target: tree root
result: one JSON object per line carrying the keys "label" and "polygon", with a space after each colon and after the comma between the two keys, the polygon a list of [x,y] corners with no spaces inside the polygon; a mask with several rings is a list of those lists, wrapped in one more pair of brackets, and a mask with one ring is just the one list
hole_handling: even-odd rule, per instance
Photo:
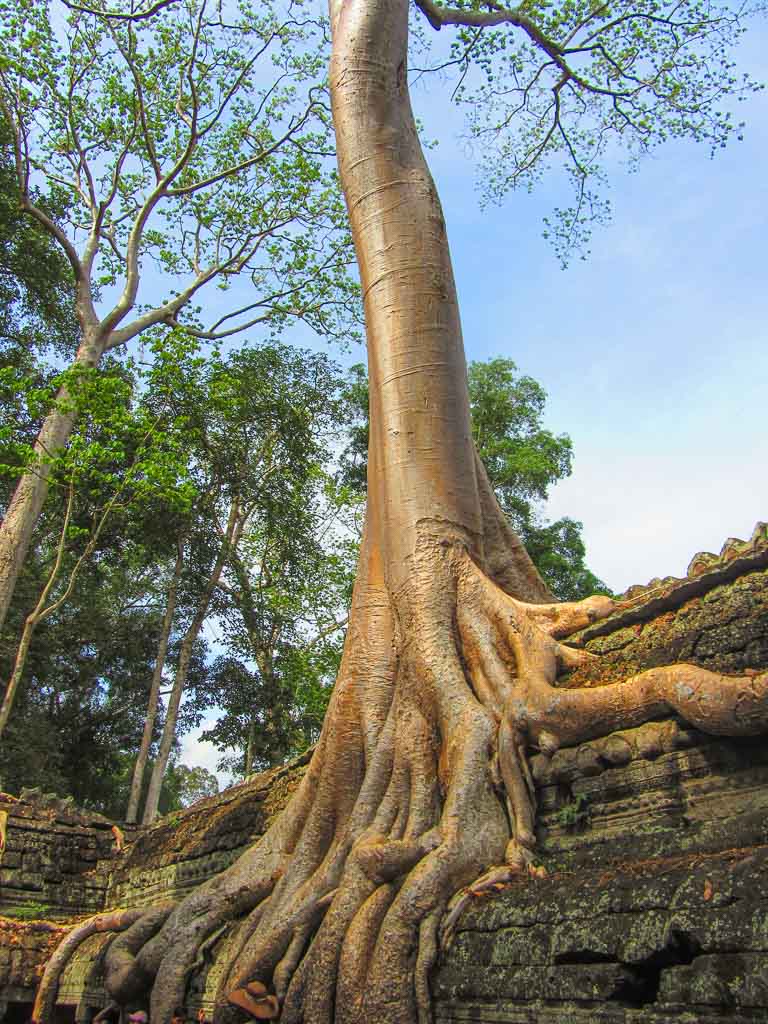
{"label": "tree root", "polygon": [[565,646],[557,639],[614,610],[606,597],[562,605],[524,603],[508,594],[482,570],[461,539],[446,541],[442,525],[430,524],[412,571],[413,589],[394,620],[390,599],[370,568],[358,585],[342,667],[318,749],[290,805],[267,834],[226,871],[193,892],[177,907],[134,912],[106,955],[106,983],[111,996],[122,1003],[151,995],[152,1024],[168,1024],[175,1005],[183,1005],[188,977],[225,926],[238,921],[238,937],[221,976],[214,1007],[214,1024],[228,1024],[234,1013],[291,1024],[430,1024],[429,976],[441,946],[449,946],[467,902],[526,873],[541,874],[533,865],[536,801],[527,755],[532,748],[546,752],[674,711],[708,732],[753,734],[768,728],[768,675],[731,679],[688,666],[653,669],[621,684],[589,689],[557,688],[557,673],[593,657]]}
{"label": "tree root", "polygon": [[37,992],[32,1012],[32,1019],[41,1024],[47,1024],[54,1008],[60,978],[68,962],[82,943],[93,934],[108,932],[120,932],[128,929],[145,916],[146,911],[137,909],[129,910],[119,909],[93,916],[78,924],[67,934],[46,964]]}
{"label": "tree root", "polygon": [[[562,645],[555,640],[612,611],[616,604],[609,598],[594,597],[582,602],[560,605],[530,605],[516,600],[496,587],[472,560],[467,560],[460,603],[486,608],[485,638],[479,645],[475,625],[464,625],[483,662],[481,674],[485,679],[510,679],[510,665],[516,676],[501,691],[503,703],[498,738],[498,763],[508,800],[512,837],[505,855],[505,865],[493,869],[469,889],[467,897],[502,883],[515,872],[531,871],[536,804],[535,791],[528,764],[528,751],[535,748],[549,757],[560,748],[677,712],[694,727],[715,735],[756,735],[768,730],[768,673],[735,677],[724,676],[690,664],[680,664],[647,670],[621,683],[602,687],[570,689],[554,685],[559,671],[576,667],[595,656]],[[444,925],[444,938],[449,940],[466,900],[458,900]]]}

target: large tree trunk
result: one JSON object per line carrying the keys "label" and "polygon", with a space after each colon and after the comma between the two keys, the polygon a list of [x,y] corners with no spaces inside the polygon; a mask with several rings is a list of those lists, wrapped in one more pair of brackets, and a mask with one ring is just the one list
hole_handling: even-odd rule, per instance
{"label": "large tree trunk", "polygon": [[[482,560],[486,542],[478,465],[472,440],[465,364],[456,294],[442,210],[418,140],[407,91],[407,3],[334,4],[334,50],[332,82],[339,165],[359,261],[365,303],[371,399],[370,449],[377,462],[369,463],[368,500],[376,514],[375,541],[381,549],[390,594],[413,591],[419,562],[435,562],[433,547],[439,537],[467,548],[474,558]],[[552,599],[521,545],[510,556],[505,552],[504,576],[522,597],[534,600]]]}
{"label": "large tree trunk", "polygon": [[126,822],[135,823],[138,816],[143,781],[149,755],[156,718],[162,678],[175,611],[178,586],[184,563],[184,544],[181,538],[178,543],[177,554],[173,573],[166,597],[166,604],[147,705],[147,713],[141,743],[134,770],[126,815]]}
{"label": "large tree trunk", "polygon": [[[442,212],[415,131],[407,91],[407,0],[332,0],[333,56],[331,83],[341,176],[357,247],[367,324],[371,389],[368,513],[341,668],[316,753],[290,805],[262,840],[228,869],[183,900],[156,937],[142,943],[129,938],[105,960],[107,988],[121,1004],[150,994],[152,1024],[167,1024],[184,991],[201,942],[228,921],[245,917],[237,946],[222,972],[214,1018],[224,1022],[233,1003],[260,1019],[279,1015],[283,1024],[428,1024],[429,974],[438,950],[440,924],[450,897],[494,864],[507,874],[525,869],[533,843],[533,794],[525,751],[533,745],[545,750],[674,708],[712,731],[754,732],[767,727],[768,677],[729,680],[688,666],[652,671],[620,686],[568,691],[553,686],[559,668],[583,657],[554,640],[612,609],[608,598],[555,606],[519,541],[507,527],[472,447],[459,319]],[[136,951],[130,964],[125,957],[126,942]]]}
{"label": "large tree trunk", "polygon": [[[77,420],[76,411],[71,407],[69,390],[63,386],[57,394],[54,407],[45,418],[34,446],[34,460],[29,470],[21,476],[0,527],[0,631],[4,624],[18,577],[23,567],[36,525],[47,497],[52,466],[50,460],[56,457],[66,445]],[[104,351],[103,342],[87,338],[81,345],[72,366],[88,369],[97,366]]]}

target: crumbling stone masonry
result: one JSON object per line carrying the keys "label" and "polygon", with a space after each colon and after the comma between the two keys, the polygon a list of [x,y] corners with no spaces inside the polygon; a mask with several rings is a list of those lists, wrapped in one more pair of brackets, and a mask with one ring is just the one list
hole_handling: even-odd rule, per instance
{"label": "crumbling stone masonry", "polygon": [[[470,899],[431,982],[437,1023],[638,1024],[768,1021],[768,744],[765,739],[716,740],[669,718],[532,760],[539,805],[539,850],[546,877],[522,878],[491,894]],[[0,796],[0,813],[6,812],[6,844],[0,859],[0,935],[0,1020],[20,1022],[27,1019],[43,964],[71,922],[106,908],[140,906],[183,894],[229,864],[266,829],[302,776],[302,761],[249,780],[145,829],[126,830],[125,849],[118,853],[110,823],[40,794],[25,792],[20,800]],[[627,593],[633,605],[569,640],[603,656],[596,671],[573,673],[563,685],[609,685],[648,667],[686,660],[720,672],[741,673],[768,668],[768,534],[760,523],[749,542],[729,540],[719,555],[697,554],[684,579],[657,580]],[[86,941],[64,974],[58,994],[59,1021],[87,1021],[104,1005],[99,958],[110,937],[97,934]],[[190,1020],[201,1005],[210,1013],[222,948],[235,939],[236,927],[216,938],[189,983],[187,1011]]]}

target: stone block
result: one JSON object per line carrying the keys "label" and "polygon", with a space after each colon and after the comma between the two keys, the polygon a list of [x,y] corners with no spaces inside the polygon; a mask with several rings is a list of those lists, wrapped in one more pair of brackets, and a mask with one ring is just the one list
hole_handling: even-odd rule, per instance
{"label": "stone block", "polygon": [[715,954],[698,957],[689,965],[671,967],[661,972],[658,996],[659,1003],[672,1005],[679,1004],[723,1007],[760,1008],[768,1007],[768,957],[748,954]]}
{"label": "stone block", "polygon": [[13,878],[13,885],[16,889],[32,892],[42,892],[44,888],[44,884],[42,874],[30,871],[26,869],[14,873]]}
{"label": "stone block", "polygon": [[440,999],[525,1002],[532,999],[562,1002],[573,1000],[598,1003],[618,997],[621,993],[633,990],[637,985],[637,979],[632,971],[618,963],[590,963],[550,967],[466,964],[450,974],[450,982],[445,983],[442,972],[435,994]]}

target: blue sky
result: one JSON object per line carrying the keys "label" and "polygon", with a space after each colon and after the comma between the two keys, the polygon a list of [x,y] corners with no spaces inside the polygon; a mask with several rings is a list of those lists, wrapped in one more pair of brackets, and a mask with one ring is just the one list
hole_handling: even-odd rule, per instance
{"label": "blue sky", "polygon": [[[568,197],[554,177],[533,194],[515,195],[501,206],[481,210],[473,187],[473,168],[455,139],[444,136],[429,158],[444,206],[457,279],[468,360],[504,355],[542,383],[549,395],[547,422],[551,430],[570,433],[575,449],[574,474],[553,490],[546,512],[551,519],[566,514],[583,521],[590,568],[616,590],[666,574],[680,575],[698,550],[718,550],[727,536],[749,537],[757,519],[768,518],[768,444],[765,418],[768,347],[765,256],[768,221],[768,95],[763,92],[738,105],[737,114],[747,122],[744,138],[710,159],[707,147],[676,142],[659,151],[632,174],[618,167],[611,178],[612,223],[595,229],[591,257],[562,272],[549,244],[542,237],[542,218]],[[738,65],[759,80],[768,77],[764,56],[768,35],[764,23],[756,24],[742,48]],[[429,135],[448,118],[435,90],[415,89],[415,105]]]}

